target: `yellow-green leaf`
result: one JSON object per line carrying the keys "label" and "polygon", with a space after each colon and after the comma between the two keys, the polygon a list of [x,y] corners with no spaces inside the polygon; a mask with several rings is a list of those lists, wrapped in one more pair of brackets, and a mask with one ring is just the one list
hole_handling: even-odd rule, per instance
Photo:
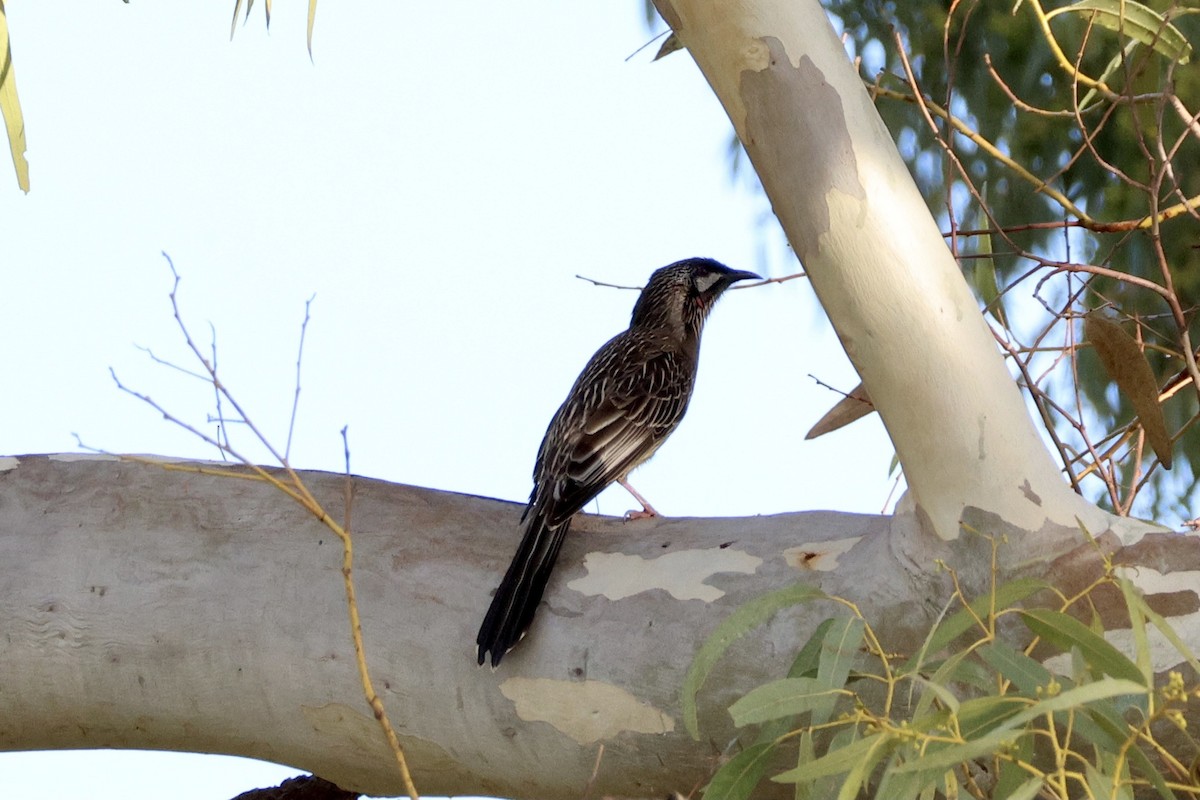
{"label": "yellow-green leaf", "polygon": [[1147,6],[1132,0],[1080,0],[1073,4],[1047,13],[1047,18],[1066,12],[1093,14],[1097,24],[1114,31],[1125,34],[1146,45],[1168,58],[1181,64],[1186,64],[1190,60],[1192,48],[1181,31],[1162,15]]}
{"label": "yellow-green leaf", "polygon": [[307,24],[307,43],[308,51],[311,61],[312,55],[312,37],[316,10],[317,0],[310,0],[309,5]]}
{"label": "yellow-green leaf", "polygon": [[0,46],[3,50],[3,62],[0,66],[0,112],[4,117],[10,149],[19,186],[26,194],[30,188],[28,163],[25,157],[26,145],[23,117],[18,98],[7,26],[6,12],[3,0],[0,0]]}
{"label": "yellow-green leaf", "polygon": [[1146,436],[1148,442],[1164,468],[1170,469],[1172,464],[1172,449],[1171,438],[1167,432],[1159,398],[1158,384],[1141,348],[1120,326],[1094,311],[1086,315],[1084,327],[1085,337],[1095,350],[1105,370],[1132,405]]}

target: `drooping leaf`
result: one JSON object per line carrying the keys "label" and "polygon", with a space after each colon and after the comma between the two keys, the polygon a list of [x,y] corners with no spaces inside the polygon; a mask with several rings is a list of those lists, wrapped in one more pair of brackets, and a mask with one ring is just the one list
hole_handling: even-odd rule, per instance
{"label": "drooping leaf", "polygon": [[868,750],[862,758],[858,759],[848,772],[837,795],[835,800],[857,800],[860,790],[866,785],[879,763],[889,756],[901,743],[898,739],[885,735],[877,735],[870,738],[874,741],[874,746]]}
{"label": "drooping leaf", "polygon": [[1088,665],[1106,675],[1137,683],[1145,688],[1147,684],[1141,670],[1113,645],[1074,618],[1064,613],[1045,609],[1029,609],[1018,612],[1030,630],[1047,642],[1059,648],[1064,652],[1070,652],[1072,648],[1077,648]]}
{"label": "drooping leaf", "polygon": [[0,111],[4,118],[12,158],[19,186],[27,194],[30,188],[29,169],[25,154],[27,148],[25,134],[23,116],[18,98],[4,2],[0,0],[0,51],[3,55],[3,61],[0,65]]}
{"label": "drooping leaf", "polygon": [[[1028,772],[1009,759],[1000,759],[998,763],[998,773],[994,797],[1000,797],[1027,800],[1035,796],[1042,783],[1042,779],[1038,777],[1030,778]],[[1033,756],[1034,737],[1031,733],[1018,738],[1010,753],[1018,762],[1029,763]]]}
{"label": "drooping leaf", "polygon": [[881,746],[883,737],[878,735],[866,738],[858,739],[843,746],[835,747],[832,743],[828,752],[819,758],[809,761],[773,777],[772,781],[783,783],[796,783],[810,781],[820,777],[846,773],[875,748]]}
{"label": "drooping leaf", "polygon": [[1200,662],[1190,649],[1164,617],[1150,607],[1142,596],[1136,592],[1131,595],[1127,594],[1127,602],[1132,605],[1137,604],[1138,612],[1157,628],[1160,634],[1169,641],[1179,654],[1182,659],[1187,661],[1194,671],[1200,672]]}
{"label": "drooping leaf", "polygon": [[1158,384],[1142,349],[1121,327],[1094,310],[1086,315],[1084,326],[1085,336],[1096,352],[1105,370],[1132,405],[1150,445],[1165,469],[1170,469],[1172,462],[1172,442],[1167,432],[1159,397]]}
{"label": "drooping leaf", "polygon": [[[968,737],[966,741],[927,751],[923,758],[897,767],[897,771],[939,773],[956,765],[996,752],[997,748],[1016,738],[1017,730],[1032,720],[1057,711],[1086,705],[1097,700],[1123,695],[1145,695],[1147,690],[1140,683],[1116,678],[1103,678],[1097,681],[1083,685],[1033,703],[1023,702],[1024,709],[1018,713],[1005,716],[994,725],[983,726],[976,729],[988,731],[975,739],[964,727],[963,735]],[[980,698],[992,702],[999,711],[1008,712],[1012,706],[994,701],[1009,700],[1013,698]]]}
{"label": "drooping leaf", "polygon": [[312,42],[317,0],[310,0],[309,5],[307,23],[307,31],[306,35],[308,54],[312,59]]}
{"label": "drooping leaf", "polygon": [[979,648],[978,654],[1002,676],[1012,682],[1025,695],[1034,696],[1039,688],[1049,684],[1052,678],[1050,671],[1033,659],[1002,642],[994,641]]}
{"label": "drooping leaf", "polygon": [[1046,13],[1048,18],[1067,12],[1093,15],[1096,23],[1110,30],[1125,34],[1150,47],[1167,58],[1180,64],[1187,64],[1191,57],[1192,49],[1182,32],[1162,15],[1150,8],[1133,0],[1080,0],[1074,4]]}
{"label": "drooping leaf", "polygon": [[[1000,291],[995,259],[993,257],[992,233],[983,233],[976,237],[977,245],[971,274],[978,297],[983,303],[987,312],[991,314],[1004,329],[1009,327]],[[977,209],[974,225],[979,230],[989,229],[992,223],[983,206]],[[986,181],[980,188],[980,196],[984,204],[988,204],[988,187]]]}
{"label": "drooping leaf", "polygon": [[696,696],[717,662],[732,643],[768,620],[781,609],[808,601],[828,598],[821,590],[808,584],[796,584],[750,601],[742,605],[722,621],[697,652],[681,686],[681,704],[685,728],[694,739],[699,740],[698,715]]}
{"label": "drooping leaf", "polygon": [[1127,753],[1131,767],[1137,775],[1146,780],[1156,789],[1163,800],[1176,800],[1176,796],[1166,783],[1158,767],[1153,764],[1145,753],[1138,747],[1127,748],[1126,744],[1129,734],[1127,724],[1111,704],[1094,703],[1086,708],[1084,715],[1076,715],[1074,721],[1074,729],[1078,735],[1095,746],[1113,752],[1123,751]]}
{"label": "drooping leaf", "polygon": [[794,678],[801,677],[811,677],[815,675],[818,668],[822,645],[827,632],[836,620],[831,617],[821,622],[797,655],[788,673],[788,677]]}
{"label": "drooping leaf", "polygon": [[750,724],[809,711],[818,703],[831,696],[835,699],[841,693],[816,678],[801,677],[784,679],[767,683],[752,690],[733,704],[729,710],[736,726],[740,727]]}
{"label": "drooping leaf", "polygon": [[744,800],[750,796],[761,780],[770,760],[773,750],[773,743],[758,743],[737,754],[720,768],[703,791],[703,800]]}
{"label": "drooping leaf", "polygon": [[[1096,797],[1111,798],[1111,800],[1134,800],[1131,788],[1128,784],[1118,783],[1113,776],[1099,770],[1091,763],[1085,760],[1084,765],[1087,785],[1092,796]],[[1112,760],[1111,758],[1105,759],[1102,752],[1101,760]]]}
{"label": "drooping leaf", "polygon": [[1147,685],[1153,685],[1153,669],[1151,661],[1150,647],[1147,636],[1145,615],[1141,611],[1140,594],[1131,581],[1123,577],[1118,577],[1116,583],[1122,592],[1130,618],[1136,664],[1143,677],[1143,682]]}
{"label": "drooping leaf", "polygon": [[971,600],[968,605],[970,610],[962,609],[946,618],[930,633],[922,647],[900,670],[900,674],[908,674],[916,669],[927,656],[935,655],[961,635],[977,624],[976,619],[987,620],[990,612],[1011,607],[1038,591],[1049,588],[1045,581],[1031,578],[1020,578],[996,587],[994,595],[982,595]]}
{"label": "drooping leaf", "polygon": [[997,794],[997,796],[1002,796],[1008,798],[1008,800],[1032,800],[1037,796],[1043,785],[1043,780],[1039,777],[1034,777],[1029,779],[1013,790],[1011,793],[1003,795]]}
{"label": "drooping leaf", "polygon": [[[858,657],[864,634],[865,622],[857,617],[848,616],[834,622],[828,630],[824,639],[819,659],[817,679],[830,689],[842,689],[848,679],[852,665]],[[811,720],[813,725],[821,725],[828,721],[833,713],[839,695],[831,693],[815,698],[811,708]]]}

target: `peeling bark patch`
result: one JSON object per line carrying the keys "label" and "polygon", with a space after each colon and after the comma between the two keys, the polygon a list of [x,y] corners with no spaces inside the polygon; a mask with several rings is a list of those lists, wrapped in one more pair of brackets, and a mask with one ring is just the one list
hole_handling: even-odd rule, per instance
{"label": "peeling bark patch", "polygon": [[1147,566],[1164,575],[1178,571],[1193,571],[1200,570],[1200,536],[1171,533],[1147,533],[1138,541],[1121,549],[1114,557],[1114,562],[1126,566]]}
{"label": "peeling bark patch", "polygon": [[843,539],[827,541],[785,549],[782,554],[787,564],[795,569],[805,571],[832,571],[837,568],[839,557],[847,552],[864,537],[859,536]]}
{"label": "peeling bark patch", "polygon": [[588,574],[567,584],[569,588],[588,596],[602,595],[610,600],[618,600],[649,590],[662,589],[678,600],[697,599],[712,602],[723,596],[725,592],[703,582],[714,574],[732,572],[752,575],[764,561],[743,551],[724,548],[710,548],[702,550],[685,550],[650,559],[628,554],[593,552],[585,555],[584,566]]}
{"label": "peeling bark patch", "polygon": [[[768,36],[761,39],[768,52],[768,64],[761,70],[748,69],[741,74],[739,90],[745,108],[744,143],[760,174],[779,176],[786,181],[774,195],[797,207],[795,217],[804,227],[792,241],[802,264],[818,251],[820,236],[830,230],[830,217],[827,196],[834,189],[865,202],[866,193],[861,183],[840,96],[808,56],[803,56],[794,68],[780,39]],[[824,109],[819,116],[810,112],[815,108]],[[796,167],[796,159],[804,161]]]}
{"label": "peeling bark patch", "polygon": [[0,457],[0,472],[16,469],[19,465],[19,459],[9,456],[7,457]]}
{"label": "peeling bark patch", "polygon": [[648,734],[661,734],[673,731],[676,725],[670,716],[639,699],[624,689],[601,681],[566,681],[543,678],[514,677],[503,681],[499,687],[503,695],[514,703],[516,714],[524,720],[546,722],[581,745],[586,745],[612,738],[625,731]]}
{"label": "peeling bark patch", "polygon": [[1040,507],[1042,504],[1042,499],[1033,489],[1028,479],[1026,479],[1023,484],[1019,487],[1022,494],[1031,502]]}

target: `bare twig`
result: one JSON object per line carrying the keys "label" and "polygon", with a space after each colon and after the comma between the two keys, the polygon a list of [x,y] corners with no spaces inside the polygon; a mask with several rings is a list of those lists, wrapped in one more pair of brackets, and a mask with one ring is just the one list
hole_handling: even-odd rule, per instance
{"label": "bare twig", "polygon": [[311,304],[315,298],[315,294],[305,302],[305,314],[301,327],[296,365],[295,389],[288,430],[287,441],[285,449],[285,459],[290,457],[290,453],[301,388],[301,366],[306,332],[310,317]]}
{"label": "bare twig", "polygon": [[[414,800],[419,798],[402,748],[381,700],[374,687],[368,670],[353,575],[353,545],[350,533],[353,485],[349,472],[349,451],[346,427],[342,429],[347,465],[344,524],[338,524],[324,509],[289,463],[286,449],[281,456],[246,413],[217,375],[215,353],[211,362],[201,354],[181,316],[177,295],[180,277],[168,255],[163,252],[174,278],[170,299],[174,317],[189,349],[201,364],[218,395],[231,405],[258,442],[268,450],[282,468],[282,473],[277,475],[252,462],[229,444],[212,437],[173,414],[151,398],[124,385],[117,377],[115,371],[110,370],[118,388],[158,411],[167,421],[180,427],[240,462],[247,471],[193,464],[175,464],[135,457],[121,456],[130,460],[154,464],[162,469],[265,482],[301,505],[339,538],[343,547],[342,574],[356,663],[365,699],[378,723],[394,757],[407,793]],[[309,318],[309,299],[301,334],[300,357],[303,351],[304,332]],[[298,399],[300,360],[298,356],[296,393]],[[171,367],[175,366],[150,354],[157,361]],[[296,406],[294,401],[292,419],[294,423]]]}

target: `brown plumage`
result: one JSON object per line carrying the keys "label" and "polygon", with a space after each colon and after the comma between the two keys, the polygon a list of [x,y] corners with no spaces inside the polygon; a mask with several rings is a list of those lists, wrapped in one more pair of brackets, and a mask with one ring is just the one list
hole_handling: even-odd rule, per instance
{"label": "brown plumage", "polygon": [[534,488],[522,518],[524,530],[522,541],[495,595],[477,636],[478,664],[483,664],[489,655],[494,668],[529,628],[574,514],[606,488],[652,456],[683,418],[693,389],[703,324],[718,297],[734,282],[760,277],[751,272],[735,271],[709,258],[691,258],[666,266],[653,273],[635,305],[629,328],[602,346],[590,360],[551,421],[541,445],[534,468]]}

